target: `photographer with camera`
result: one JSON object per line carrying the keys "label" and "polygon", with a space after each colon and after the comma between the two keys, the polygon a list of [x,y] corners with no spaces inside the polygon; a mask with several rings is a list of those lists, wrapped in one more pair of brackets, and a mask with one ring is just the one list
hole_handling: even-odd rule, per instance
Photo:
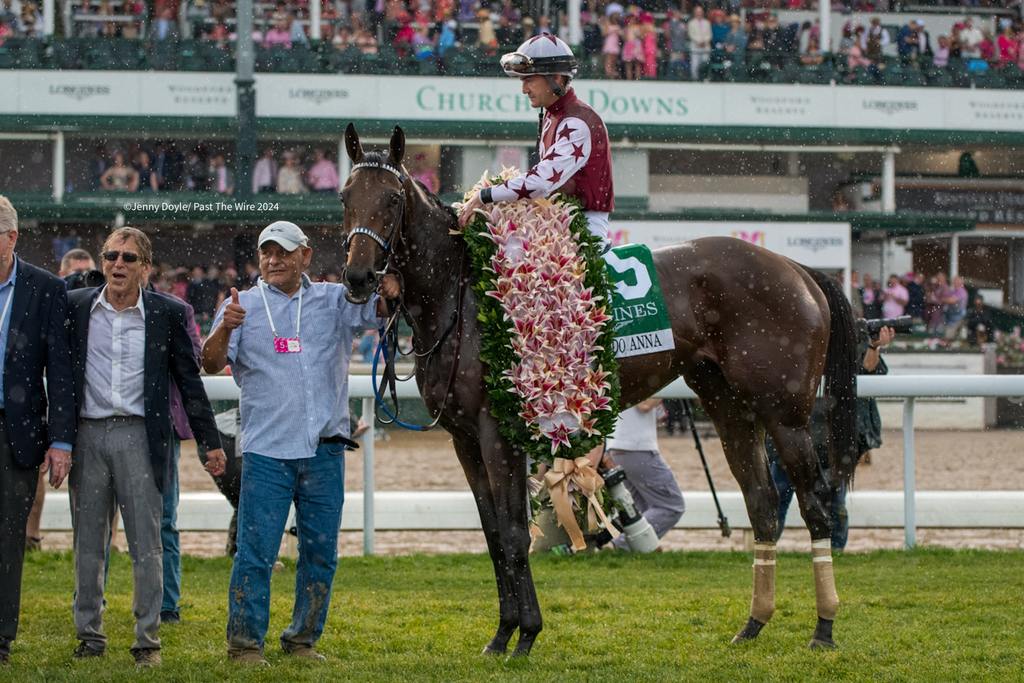
{"label": "photographer with camera", "polygon": [[[633,407],[622,411],[619,416],[615,431],[607,440],[603,466],[606,471],[604,475],[607,484],[611,485],[609,474],[616,466],[621,468],[625,475],[624,485],[629,491],[637,509],[649,523],[659,540],[674,527],[685,511],[685,503],[675,476],[659,452],[657,437],[657,407],[663,402],[659,399],[647,399]],[[634,549],[630,541],[630,534],[624,533],[610,543],[618,550],[630,551]]]}
{"label": "photographer with camera", "polygon": [[[907,316],[891,319],[859,320],[857,326],[858,344],[857,355],[860,360],[859,375],[885,375],[889,370],[881,356],[882,349],[890,344],[898,332],[905,333],[910,331],[911,318]],[[881,421],[875,399],[857,397],[856,404],[857,446],[858,456],[868,462],[869,452],[881,446]],[[771,439],[767,437],[765,445],[772,477],[779,495],[779,525],[777,539],[781,536],[785,526],[785,520],[794,492],[792,483],[780,464],[778,454]],[[829,445],[828,410],[826,398],[817,398],[811,417],[812,442],[821,467],[826,471],[830,468]],[[849,524],[845,502],[846,494],[845,482],[832,487],[831,508],[832,533],[831,542],[832,550],[844,550],[848,538]]]}
{"label": "photographer with camera", "polygon": [[95,262],[89,252],[80,248],[74,248],[65,253],[61,260],[58,276],[64,279],[68,291],[84,288],[99,287],[105,285],[105,278],[102,272],[96,268]]}
{"label": "photographer with camera", "polygon": [[[648,399],[619,413],[615,431],[607,439],[599,470],[615,511],[612,522],[622,533],[613,539],[610,531],[606,529],[584,535],[589,551],[609,545],[619,551],[646,553],[657,551],[661,537],[674,527],[685,511],[685,502],[674,475],[659,452],[657,437],[657,408],[661,403],[661,399]],[[571,553],[569,536],[558,520],[551,506],[547,504],[548,494],[542,487],[538,499],[543,508],[535,518],[536,531],[531,547],[531,553],[552,551],[560,554]],[[536,479],[538,488],[546,467],[541,465]]]}

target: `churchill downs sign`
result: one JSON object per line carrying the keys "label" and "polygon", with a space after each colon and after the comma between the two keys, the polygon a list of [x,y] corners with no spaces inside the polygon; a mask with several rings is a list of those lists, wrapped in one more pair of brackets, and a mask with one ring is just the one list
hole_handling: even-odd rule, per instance
{"label": "churchill downs sign", "polygon": [[[910,130],[1020,131],[1024,117],[1024,93],[1019,90],[798,86],[706,83],[590,81],[581,79],[573,84],[580,98],[591,105],[609,125],[712,126]],[[313,74],[257,74],[255,90],[258,117],[336,121],[357,119],[384,121],[405,120],[491,123],[534,122],[537,117],[515,79]],[[116,117],[147,115],[183,117],[231,117],[236,114],[234,74],[224,73],[0,70],[0,114],[51,115],[86,114]]]}

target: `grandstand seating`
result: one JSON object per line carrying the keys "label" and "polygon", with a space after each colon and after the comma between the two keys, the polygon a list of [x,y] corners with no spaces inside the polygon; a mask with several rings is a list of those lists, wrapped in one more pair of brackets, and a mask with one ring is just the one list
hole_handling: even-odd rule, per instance
{"label": "grandstand seating", "polygon": [[[848,69],[844,57],[828,54],[820,65],[802,65],[794,55],[751,51],[742,60],[716,51],[702,68],[702,79],[717,82],[743,82],[870,85],[932,87],[1024,88],[1024,72],[1014,65],[971,72],[960,60],[951,60],[948,66],[940,69],[926,59],[916,64],[905,64],[895,57],[888,57],[875,69]],[[50,39],[8,38],[0,47],[0,69],[172,70],[221,72],[234,70],[234,56],[230,48],[216,42],[191,40],[153,42],[139,39],[115,38],[62,38]],[[327,42],[308,45],[297,44],[290,49],[257,47],[256,68],[259,72],[316,74],[321,73],[401,75],[501,76],[497,60],[471,46],[449,50],[441,65],[434,60],[418,60],[410,55],[402,57],[391,46],[380,46],[378,54],[364,55],[352,46],[340,51]],[[664,63],[658,68],[663,80],[689,80],[689,71]],[[583,59],[579,78],[603,78],[603,70],[595,59]]]}

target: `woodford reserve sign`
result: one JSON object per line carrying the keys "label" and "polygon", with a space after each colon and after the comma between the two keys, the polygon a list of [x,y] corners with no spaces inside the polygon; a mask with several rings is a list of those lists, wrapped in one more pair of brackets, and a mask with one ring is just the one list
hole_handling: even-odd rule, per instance
{"label": "woodford reserve sign", "polygon": [[[840,86],[722,84],[705,83],[592,81],[576,81],[576,92],[612,125],[711,126],[909,130],[1024,131],[1024,91]],[[482,123],[533,122],[536,116],[515,79],[497,78],[260,74],[256,76],[257,116],[283,119],[478,122]],[[3,70],[0,74],[0,116],[31,115],[35,117],[76,115],[188,117],[234,117],[237,111],[233,73],[129,72]]]}

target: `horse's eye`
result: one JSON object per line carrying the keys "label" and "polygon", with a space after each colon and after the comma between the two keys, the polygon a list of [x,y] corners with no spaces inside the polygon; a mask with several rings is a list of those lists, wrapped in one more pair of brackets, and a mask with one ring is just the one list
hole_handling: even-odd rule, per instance
{"label": "horse's eye", "polygon": [[392,205],[394,205],[398,204],[400,200],[400,196],[396,194],[392,194],[394,195],[391,195],[389,200]]}

